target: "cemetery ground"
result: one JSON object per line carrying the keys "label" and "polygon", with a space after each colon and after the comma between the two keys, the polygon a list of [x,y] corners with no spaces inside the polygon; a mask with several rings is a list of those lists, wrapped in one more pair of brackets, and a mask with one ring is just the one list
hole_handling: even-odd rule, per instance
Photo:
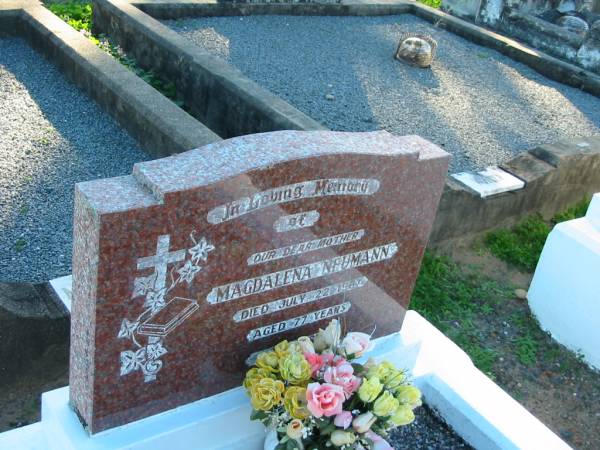
{"label": "cemetery ground", "polygon": [[[600,422],[600,374],[591,370],[575,356],[549,338],[531,317],[526,301],[516,297],[515,288],[527,289],[543,243],[552,223],[533,216],[514,229],[501,231],[470,241],[454,242],[435,253],[426,253],[411,305],[465,350],[477,366],[560,436],[578,449],[600,449],[600,438],[597,434]],[[41,154],[52,155],[48,183],[40,183],[33,194],[55,192],[60,200],[70,198],[64,189],[73,184],[65,175],[81,180],[127,173],[131,164],[123,160],[122,154],[111,160],[120,162],[108,168],[93,166],[95,150],[103,139],[128,139],[115,133],[121,132],[89,101],[79,99],[76,89],[64,81],[52,65],[39,58],[31,72],[15,65],[20,59],[14,58],[12,67],[5,60],[0,62],[19,76],[0,73],[0,93],[16,90],[21,97],[15,96],[31,113],[23,113],[23,130],[44,130],[38,135],[30,135],[31,146],[22,147],[24,165],[14,168],[12,182],[22,186],[42,171],[42,167],[29,164]],[[24,220],[29,225],[25,234],[4,233],[12,253],[18,250],[17,258],[29,257],[43,265],[32,269],[40,281],[70,272],[69,261],[46,263],[41,256],[48,241],[55,254],[70,254],[70,205],[61,203],[35,205],[24,195],[14,199],[13,216],[1,220]],[[39,421],[40,393],[68,384],[66,348],[58,346],[49,349],[11,384],[0,384],[0,431]],[[562,86],[561,93],[579,106],[578,121],[573,122],[561,106],[559,97],[544,97],[550,109],[538,104],[538,114],[531,125],[542,135],[551,127],[570,136],[597,135],[600,124],[598,100],[581,92]],[[333,107],[341,106],[343,87],[323,81],[318,87],[322,117],[315,117],[313,109],[304,112],[338,130],[342,113]],[[153,74],[137,68],[135,62],[104,41],[101,46],[172,100],[181,105],[173,86]],[[510,60],[504,61],[491,50],[472,54],[468,62],[462,50],[455,54],[457,64],[465,71],[471,62],[495,63],[508,73],[518,73]],[[91,135],[56,119],[61,104],[77,105],[83,112],[73,111],[74,115],[90,118],[94,125],[82,125],[100,132]],[[511,130],[495,129],[491,141],[499,148],[504,139],[519,142],[518,150],[526,149],[529,138],[539,142],[535,135],[519,135]],[[480,167],[488,163],[483,153],[466,156],[457,151],[455,169]],[[446,137],[448,151],[476,134],[463,116],[462,134]],[[430,121],[441,123],[450,119],[439,112],[426,119],[411,115],[412,126],[423,125],[423,135],[427,136]],[[9,52],[29,53],[28,46],[18,40],[2,39],[0,45]],[[35,103],[49,105],[52,112],[44,117],[26,97],[21,82],[35,98]],[[455,80],[449,78],[442,86],[432,83],[427,94],[432,98],[442,95],[442,87],[451,87]],[[58,222],[59,236],[47,236],[41,223]],[[56,94],[53,106],[36,83],[36,77]],[[129,137],[132,161],[148,158]],[[531,106],[535,93],[515,89],[511,92]],[[93,165],[82,165],[84,174],[73,174],[72,161],[85,161]],[[89,25],[89,12],[84,7],[80,24],[71,24],[82,29]],[[512,156],[503,150],[491,155],[494,163]],[[370,101],[385,101],[387,94],[382,90],[368,97]],[[566,213],[563,219],[579,216],[584,209],[582,205]],[[275,86],[267,86],[299,108],[303,108]],[[378,126],[377,119],[371,118],[362,124],[365,130]],[[540,76],[531,71],[521,81],[539,80]],[[177,21],[173,27],[188,27],[187,21]],[[407,22],[421,28],[424,24],[409,18]],[[555,83],[546,80],[540,88],[544,90]],[[324,99],[329,90],[334,93],[334,101]],[[216,39],[214,49],[220,49],[223,41]],[[79,154],[85,146],[92,155]],[[21,274],[11,269],[10,274],[18,278]],[[466,114],[481,115],[479,109]],[[488,109],[487,116],[492,117],[495,111]],[[241,29],[244,33],[253,31],[248,27]],[[236,56],[251,59],[243,56],[244,48]],[[113,151],[124,151],[122,144]],[[295,51],[278,47],[276,51]],[[411,76],[421,76],[407,69]],[[2,84],[3,74],[8,83]]]}
{"label": "cemetery ground", "polygon": [[[523,261],[537,261],[541,248],[538,244],[542,242],[555,221],[566,220],[583,215],[587,201],[585,201],[549,221],[536,217],[529,218],[512,230],[503,230],[472,239],[456,242],[426,253],[412,299],[411,308],[419,312],[467,352],[477,366],[550,428],[577,449],[590,450],[600,448],[600,438],[597,432],[600,421],[600,373],[592,370],[575,355],[556,343],[542,331],[530,313],[527,303],[516,290],[527,289],[533,273]],[[0,387],[0,396],[3,400],[0,410],[0,431],[35,422],[39,417],[39,396],[42,392],[68,384],[66,348],[54,347],[12,384]],[[493,255],[519,254],[519,259],[508,262]],[[422,421],[430,421],[429,415],[424,413]],[[401,433],[409,433],[410,427]]]}

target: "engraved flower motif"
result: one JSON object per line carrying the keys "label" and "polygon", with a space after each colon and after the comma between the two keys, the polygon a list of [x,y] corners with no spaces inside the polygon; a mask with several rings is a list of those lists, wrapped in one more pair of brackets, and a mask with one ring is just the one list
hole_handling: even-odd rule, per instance
{"label": "engraved flower motif", "polygon": [[120,373],[121,376],[125,375],[141,367],[143,367],[146,361],[146,348],[142,348],[134,352],[134,351],[129,350],[120,353],[121,368]]}
{"label": "engraved flower motif", "polygon": [[160,341],[156,343],[150,344],[146,347],[146,351],[148,358],[154,360],[159,358],[163,355],[167,353],[167,351]]}
{"label": "engraved flower motif", "polygon": [[155,282],[157,277],[157,272],[152,273],[154,274],[144,277],[136,277],[134,281],[134,288],[132,298],[145,295],[150,291],[154,289]]}
{"label": "engraved flower motif", "polygon": [[139,324],[139,322],[138,321],[132,322],[125,318],[122,322],[120,330],[118,334],[118,338],[128,338],[132,337]]}
{"label": "engraved flower motif", "polygon": [[151,291],[147,294],[146,299],[144,305],[145,306],[149,307],[152,313],[153,314],[161,310],[165,305],[165,297],[167,289],[162,287],[159,291]]}
{"label": "engraved flower motif", "polygon": [[186,281],[189,285],[193,280],[194,276],[201,270],[201,267],[195,265],[188,259],[185,264],[180,268],[176,271],[179,273],[181,281]]}
{"label": "engraved flower motif", "polygon": [[203,236],[198,243],[187,251],[191,254],[193,262],[197,262],[200,258],[201,259],[206,262],[209,252],[214,250],[215,248],[214,246],[208,243],[206,239]]}

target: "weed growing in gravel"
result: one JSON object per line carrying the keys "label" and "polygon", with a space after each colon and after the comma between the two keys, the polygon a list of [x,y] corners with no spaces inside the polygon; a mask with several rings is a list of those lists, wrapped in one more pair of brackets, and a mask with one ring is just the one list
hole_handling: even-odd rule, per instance
{"label": "weed growing in gravel", "polygon": [[103,34],[95,35],[91,34],[93,8],[91,3],[74,0],[66,3],[61,3],[49,2],[45,4],[47,8],[78,31],[82,32],[85,36],[103,50],[108,53],[143,80],[171,100],[180,107],[183,107],[183,101],[178,94],[174,83],[163,80],[157,76],[155,72],[142,69],[133,58],[128,57],[125,53],[119,46],[114,44]]}
{"label": "weed growing in gravel", "polygon": [[20,252],[24,250],[27,245],[27,241],[24,239],[19,238],[15,243],[15,250],[18,252]]}
{"label": "weed growing in gravel", "polygon": [[562,212],[555,215],[549,225],[540,215],[532,215],[511,229],[502,229],[488,233],[485,239],[485,243],[494,256],[522,270],[533,272],[536,267],[546,239],[554,224],[584,216],[590,202],[590,198],[586,198]]}

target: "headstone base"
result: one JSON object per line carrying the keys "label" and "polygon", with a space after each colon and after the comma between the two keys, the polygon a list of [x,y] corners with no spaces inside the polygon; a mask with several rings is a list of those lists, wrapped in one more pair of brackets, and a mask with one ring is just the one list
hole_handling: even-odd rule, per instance
{"label": "headstone base", "polygon": [[[475,448],[566,449],[571,448],[475,367],[463,351],[416,312],[408,310],[401,332],[377,339],[375,348],[370,356],[388,360],[411,371],[415,383],[422,391],[427,404],[437,410],[453,429]],[[89,436],[68,404],[68,386],[42,395],[42,422],[0,434],[0,448],[15,450],[180,450],[262,450],[265,432],[261,424],[249,420],[250,406],[244,391],[238,388],[145,419]]]}

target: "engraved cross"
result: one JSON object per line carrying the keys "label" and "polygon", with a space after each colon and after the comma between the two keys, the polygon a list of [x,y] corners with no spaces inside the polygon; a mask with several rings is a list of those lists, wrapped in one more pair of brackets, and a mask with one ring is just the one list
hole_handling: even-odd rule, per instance
{"label": "engraved cross", "polygon": [[156,251],[156,255],[138,259],[137,266],[138,270],[154,267],[157,274],[155,285],[155,289],[158,291],[165,287],[166,283],[167,269],[169,264],[181,261],[185,259],[186,250],[180,250],[173,252],[169,252],[170,240],[170,235],[161,235],[158,239]]}

